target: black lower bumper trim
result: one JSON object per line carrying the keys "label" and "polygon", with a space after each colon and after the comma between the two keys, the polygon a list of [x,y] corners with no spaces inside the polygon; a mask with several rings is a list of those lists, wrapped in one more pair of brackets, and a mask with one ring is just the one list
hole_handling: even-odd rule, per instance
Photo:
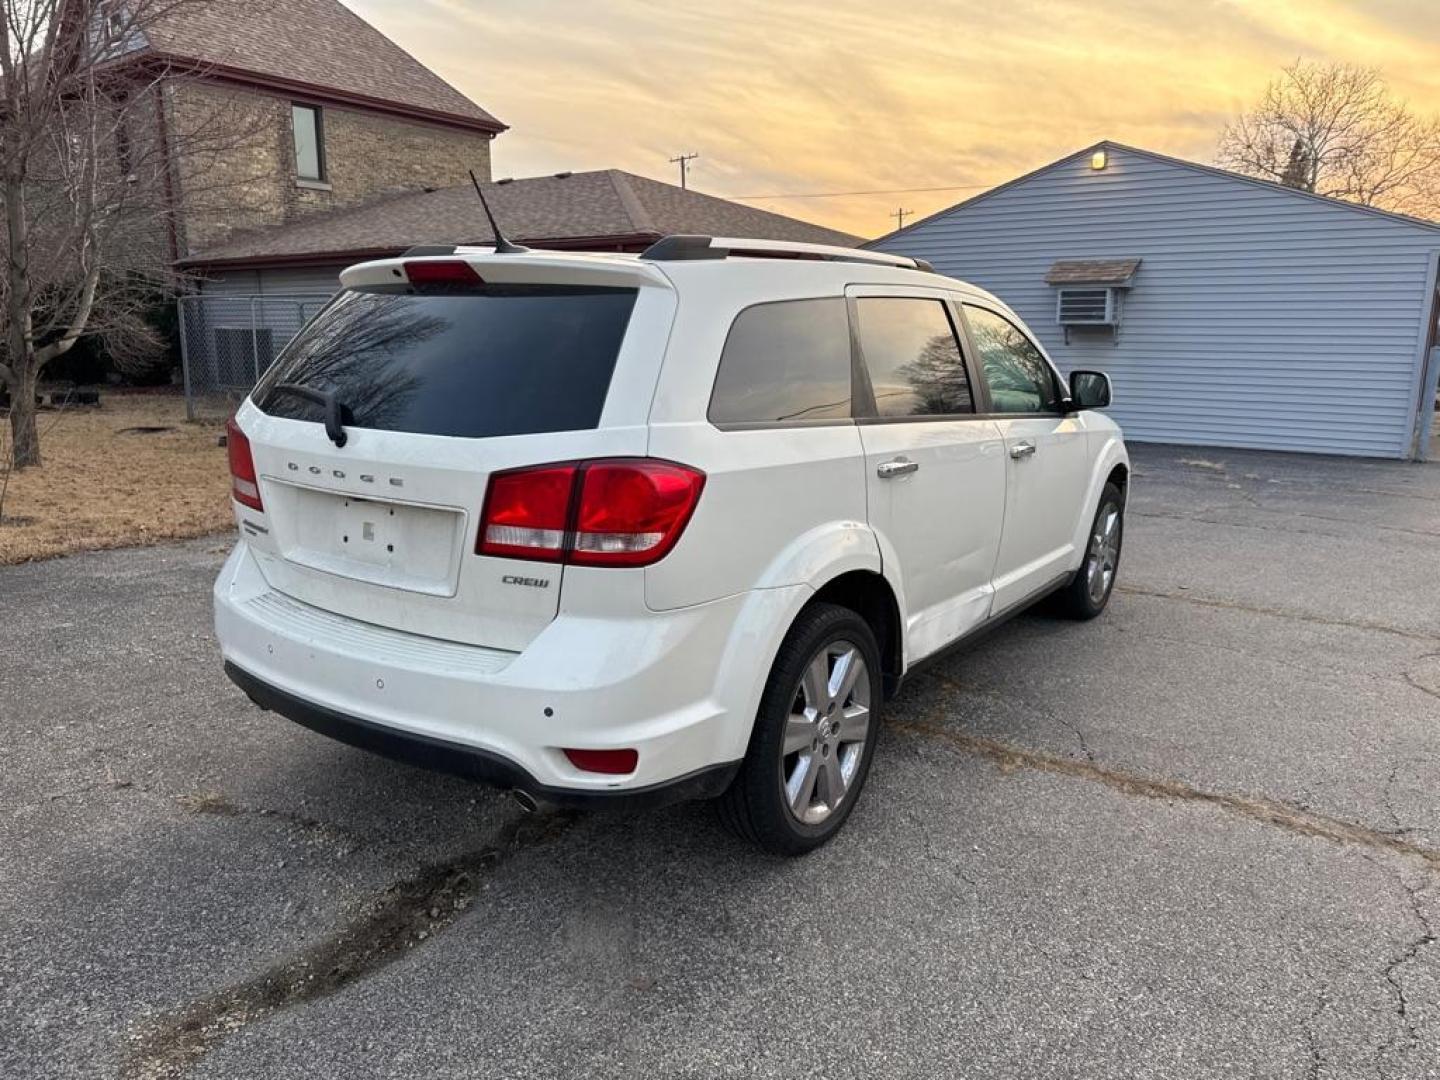
{"label": "black lower bumper trim", "polygon": [[618,808],[655,807],[686,800],[716,797],[728,787],[739,767],[739,761],[707,767],[676,779],[640,788],[596,791],[556,787],[539,783],[523,768],[508,758],[477,748],[377,724],[306,701],[264,682],[227,660],[225,673],[259,706],[333,739],[398,761],[483,782],[492,786],[523,791],[538,801],[556,805],[591,808]]}

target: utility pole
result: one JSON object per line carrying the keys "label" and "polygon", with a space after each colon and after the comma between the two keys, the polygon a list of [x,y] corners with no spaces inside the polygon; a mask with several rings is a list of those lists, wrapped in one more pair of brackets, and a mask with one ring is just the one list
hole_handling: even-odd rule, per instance
{"label": "utility pole", "polygon": [[687,182],[688,162],[699,157],[698,152],[694,152],[687,154],[683,153],[676,157],[668,159],[670,163],[679,165],[680,175],[680,185],[683,189],[687,189]]}
{"label": "utility pole", "polygon": [[897,210],[888,215],[897,220],[897,231],[904,228],[904,221],[905,217],[913,215],[914,211],[897,206]]}

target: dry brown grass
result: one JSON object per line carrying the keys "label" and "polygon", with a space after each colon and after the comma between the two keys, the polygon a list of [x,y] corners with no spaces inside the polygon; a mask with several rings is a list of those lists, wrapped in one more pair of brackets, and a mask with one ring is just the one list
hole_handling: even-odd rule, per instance
{"label": "dry brown grass", "polygon": [[[39,419],[44,466],[11,475],[0,522],[0,564],[18,563],[81,551],[145,544],[161,540],[199,536],[227,529],[233,522],[228,495],[229,482],[226,451],[216,445],[222,424],[186,422],[183,398],[167,395],[134,395],[104,393],[101,406],[41,412]],[[122,434],[122,429],[149,426],[175,429],[157,434]],[[8,452],[8,417],[4,417],[4,444],[0,448],[0,485]]]}

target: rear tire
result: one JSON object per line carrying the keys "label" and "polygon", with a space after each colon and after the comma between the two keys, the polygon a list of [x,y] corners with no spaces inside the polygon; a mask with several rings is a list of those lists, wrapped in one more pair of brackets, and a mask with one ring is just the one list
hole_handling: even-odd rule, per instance
{"label": "rear tire", "polygon": [[1124,499],[1119,487],[1112,482],[1107,482],[1103,489],[1094,521],[1088,535],[1085,556],[1071,584],[1057,595],[1057,606],[1060,613],[1074,619],[1087,620],[1097,616],[1106,608],[1117,578],[1123,538]]}
{"label": "rear tire", "polygon": [[835,835],[847,820],[866,781],[878,733],[882,686],[879,649],[870,626],[853,610],[828,603],[814,603],[801,612],[782,643],[768,678],[744,762],[730,788],[716,801],[720,819],[735,834],[774,854],[799,855],[816,849]]}

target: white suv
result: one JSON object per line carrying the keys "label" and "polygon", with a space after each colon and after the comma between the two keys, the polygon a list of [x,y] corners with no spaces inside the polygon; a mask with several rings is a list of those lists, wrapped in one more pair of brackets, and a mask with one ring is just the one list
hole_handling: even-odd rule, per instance
{"label": "white suv", "polygon": [[348,743],[505,786],[527,805],[719,796],[725,821],[769,850],[803,853],[834,835],[856,804],[876,744],[882,703],[912,666],[1053,592],[1072,615],[1091,618],[1106,606],[1118,563],[1129,469],[1120,430],[1096,409],[1110,401],[1106,376],[1075,371],[1066,385],[1015,314],[994,297],[908,258],[806,245],[675,235],[636,255],[424,249],[346,270],[341,293],[284,351],[230,424],[229,451],[240,540],[214,587],[216,629],[228,673],[256,703]]}

